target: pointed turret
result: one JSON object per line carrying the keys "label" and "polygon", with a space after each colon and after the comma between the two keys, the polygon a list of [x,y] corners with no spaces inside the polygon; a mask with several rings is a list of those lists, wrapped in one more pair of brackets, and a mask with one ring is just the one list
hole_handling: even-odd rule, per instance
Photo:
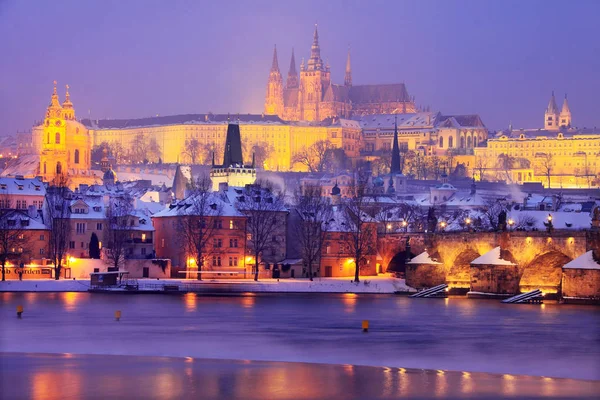
{"label": "pointed turret", "polygon": [[323,62],[321,58],[320,52],[319,39],[317,26],[315,23],[315,29],[313,37],[313,42],[311,48],[311,56],[307,64],[307,69],[310,71],[319,70],[323,70]]}
{"label": "pointed turret", "polygon": [[346,62],[345,77],[344,82],[345,86],[352,86],[352,80],[351,63],[350,52],[350,48],[348,48],[347,60]]}
{"label": "pointed turret", "polygon": [[545,120],[544,125],[545,129],[550,130],[559,130],[559,113],[557,105],[555,100],[554,91],[553,91],[547,108],[545,114]]}
{"label": "pointed turret", "polygon": [[62,117],[62,109],[57,92],[57,82],[55,79],[54,84],[53,93],[51,97],[51,101],[47,109],[46,116],[48,118],[58,118]]}
{"label": "pointed turret", "polygon": [[65,100],[62,105],[63,111],[63,117],[66,119],[74,119],[74,111],[72,102],[70,100],[69,86],[68,84],[66,85]]}
{"label": "pointed turret", "polygon": [[397,174],[401,174],[400,155],[398,139],[397,120],[397,116],[395,116],[395,126],[394,133],[392,150],[391,165],[390,172],[392,175]]}
{"label": "pointed turret", "polygon": [[291,88],[297,88],[298,86],[298,74],[295,65],[295,60],[294,49],[292,49],[292,53],[291,58],[290,65],[287,77],[286,88],[290,89]]}
{"label": "pointed turret", "polygon": [[270,70],[265,101],[265,114],[272,115],[283,115],[283,82],[278,63],[277,50],[275,45],[273,55],[272,65]]}
{"label": "pointed turret", "polygon": [[570,128],[571,126],[571,112],[568,103],[567,96],[565,93],[565,97],[563,102],[562,109],[560,115],[560,127]]}
{"label": "pointed turret", "polygon": [[279,72],[278,60],[277,53],[276,44],[274,47],[273,58],[272,63],[271,72],[275,72],[275,71]]}
{"label": "pointed turret", "polygon": [[551,97],[547,108],[546,113],[550,113],[554,114],[558,113],[558,108],[555,99],[554,91],[552,91]]}

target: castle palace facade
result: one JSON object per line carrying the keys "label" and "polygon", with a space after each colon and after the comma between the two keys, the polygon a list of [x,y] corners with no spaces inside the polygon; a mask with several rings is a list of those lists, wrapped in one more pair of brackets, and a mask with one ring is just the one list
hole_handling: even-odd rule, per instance
{"label": "castle palace facade", "polygon": [[330,66],[324,63],[321,57],[318,32],[315,25],[313,42],[311,48],[311,55],[305,66],[303,58],[300,67],[300,73],[299,77],[296,69],[294,53],[292,55],[288,75],[284,86],[279,66],[276,47],[274,50],[273,59],[268,81],[264,110],[266,115],[276,115],[287,121],[322,121],[332,117],[349,118],[356,116],[376,114],[415,113],[416,109],[414,102],[403,83],[391,84],[363,85],[353,85],[349,51],[346,64],[344,84],[335,84],[331,82]]}

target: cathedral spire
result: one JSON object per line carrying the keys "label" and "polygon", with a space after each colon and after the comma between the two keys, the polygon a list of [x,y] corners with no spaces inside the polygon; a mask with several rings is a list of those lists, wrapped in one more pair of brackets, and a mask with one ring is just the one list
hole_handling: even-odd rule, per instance
{"label": "cathedral spire", "polygon": [[348,51],[346,65],[345,74],[344,85],[347,86],[352,86],[352,80],[351,63],[350,52],[350,48],[348,48]]}
{"label": "cathedral spire", "polygon": [[322,70],[323,64],[320,53],[319,38],[317,26],[315,23],[315,29],[313,37],[313,42],[311,48],[311,56],[307,64],[308,65],[307,69],[311,71],[318,70]]}
{"label": "cathedral spire", "polygon": [[549,102],[548,107],[546,112],[550,114],[554,114],[558,113],[558,108],[555,99],[554,91],[552,91],[551,97]]}
{"label": "cathedral spire", "polygon": [[298,74],[295,65],[295,59],[294,50],[292,47],[292,52],[289,70],[287,78],[286,87],[289,88],[297,88],[298,86]]}
{"label": "cathedral spire", "polygon": [[565,94],[564,102],[563,103],[559,118],[560,122],[560,127],[566,128],[570,128],[572,124],[572,118],[570,109],[568,104],[567,95]]}
{"label": "cathedral spire", "polygon": [[570,109],[569,107],[567,98],[567,94],[565,94],[564,100],[562,108],[561,113],[570,113]]}
{"label": "cathedral spire", "polygon": [[392,152],[391,164],[390,171],[391,174],[397,174],[401,173],[400,156],[398,137],[397,120],[397,116],[395,116],[395,124],[393,141]]}
{"label": "cathedral spire", "polygon": [[271,70],[272,72],[277,71],[279,71],[278,61],[276,45],[275,44],[274,48],[272,64]]}

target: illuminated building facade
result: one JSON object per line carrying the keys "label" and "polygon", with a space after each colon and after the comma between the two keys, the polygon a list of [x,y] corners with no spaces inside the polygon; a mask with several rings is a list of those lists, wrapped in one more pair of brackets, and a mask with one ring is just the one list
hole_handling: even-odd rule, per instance
{"label": "illuminated building facade", "polygon": [[294,121],[321,121],[332,117],[347,118],[358,115],[402,113],[411,113],[417,111],[414,102],[410,97],[404,84],[353,85],[351,63],[349,51],[346,63],[344,84],[335,84],[331,82],[330,66],[322,61],[317,28],[315,28],[310,57],[305,65],[304,58],[300,65],[300,77],[297,73],[293,51],[285,86],[279,67],[277,49],[274,50],[272,65],[269,74],[264,108],[265,114],[278,116],[285,120]]}
{"label": "illuminated building facade", "polygon": [[38,127],[34,131],[33,141],[38,143],[33,148],[40,148],[39,175],[46,181],[52,181],[58,174],[69,174],[72,186],[81,183],[94,183],[96,178],[90,175],[92,143],[88,129],[75,119],[75,111],[67,88],[64,102],[60,105],[55,82],[54,89],[42,126]]}
{"label": "illuminated building facade", "polygon": [[[481,169],[486,179],[498,179],[511,181],[516,183],[531,182],[541,182],[545,187],[586,188],[598,186],[598,177],[600,173],[600,128],[577,128],[572,126],[571,112],[565,96],[562,110],[558,112],[553,92],[544,116],[545,129],[532,129],[508,130],[500,133],[494,138],[488,140],[487,147],[475,148],[475,158],[484,160],[485,168]],[[499,160],[507,156],[511,161],[511,168],[506,172],[499,164]],[[480,174],[475,166],[475,175]]]}

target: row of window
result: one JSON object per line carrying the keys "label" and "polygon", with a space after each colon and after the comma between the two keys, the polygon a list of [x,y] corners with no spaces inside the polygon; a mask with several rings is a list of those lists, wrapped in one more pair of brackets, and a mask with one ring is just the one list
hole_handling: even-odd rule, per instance
{"label": "row of window", "polygon": [[[239,261],[238,257],[229,257],[229,266],[232,267],[236,267],[239,265]],[[212,265],[215,266],[222,266],[222,260],[221,256],[213,256]]]}

